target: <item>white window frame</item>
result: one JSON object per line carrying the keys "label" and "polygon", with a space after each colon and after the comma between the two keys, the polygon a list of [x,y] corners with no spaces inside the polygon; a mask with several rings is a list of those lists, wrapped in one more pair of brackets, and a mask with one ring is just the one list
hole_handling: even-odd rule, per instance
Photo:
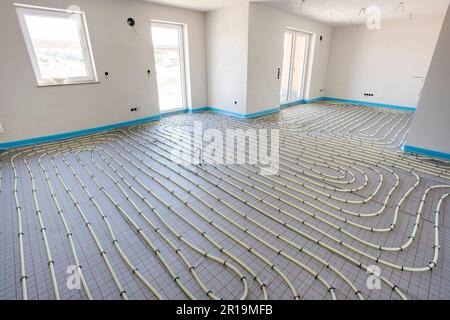
{"label": "white window frame", "polygon": [[186,51],[185,53],[186,43],[186,27],[183,23],[170,22],[158,20],[151,20],[151,27],[157,27],[173,29],[177,31],[179,39],[180,59],[180,67],[182,86],[182,102],[183,106],[179,108],[173,108],[162,111],[165,113],[177,111],[182,110],[188,108],[188,99],[187,70]]}
{"label": "white window frame", "polygon": [[[289,78],[287,94],[287,98],[285,101],[281,101],[281,103],[287,103],[305,99],[306,94],[307,90],[307,85],[308,67],[310,59],[310,50],[311,40],[312,34],[307,32],[291,28],[287,28],[285,31],[285,35],[286,33],[292,34],[292,39],[291,54],[289,72]],[[306,42],[304,56],[305,56],[302,67],[303,71],[302,79],[300,80],[301,85],[299,95],[298,97],[292,97],[292,93],[293,73],[293,67],[295,63],[295,56],[297,48],[296,44],[296,40],[299,35],[306,37]]]}
{"label": "white window frame", "polygon": [[[38,86],[51,86],[68,85],[92,83],[98,83],[98,79],[87,25],[85,13],[81,11],[76,11],[34,6],[16,3],[14,5],[16,8],[19,21],[22,31],[27,49],[29,54],[36,78]],[[25,14],[32,14],[40,16],[55,17],[59,18],[64,17],[68,18],[74,15],[79,15],[79,31],[87,75],[86,77],[74,77],[63,79],[47,79],[42,77],[40,67],[25,19]]]}

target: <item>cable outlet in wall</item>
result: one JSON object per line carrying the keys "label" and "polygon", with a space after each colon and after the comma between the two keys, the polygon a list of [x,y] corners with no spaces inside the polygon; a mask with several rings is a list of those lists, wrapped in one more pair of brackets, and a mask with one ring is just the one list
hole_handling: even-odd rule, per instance
{"label": "cable outlet in wall", "polygon": [[0,134],[4,133],[4,129],[2,124],[0,121]]}

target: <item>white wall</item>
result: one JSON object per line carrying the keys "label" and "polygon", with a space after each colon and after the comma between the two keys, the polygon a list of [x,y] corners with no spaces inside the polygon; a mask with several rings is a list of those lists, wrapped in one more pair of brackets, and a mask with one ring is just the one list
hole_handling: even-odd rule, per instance
{"label": "white wall", "polygon": [[[247,113],[255,113],[280,106],[280,95],[281,79],[277,79],[277,68],[282,68],[284,43],[284,33],[287,27],[311,33],[313,34],[310,56],[313,57],[309,72],[309,89],[304,99],[312,99],[322,96],[321,90],[325,89],[326,73],[332,33],[332,28],[316,22],[267,7],[260,4],[252,3],[250,9],[249,50],[248,79],[248,90]],[[318,40],[322,34],[323,41]]]}
{"label": "white wall", "polygon": [[407,145],[446,153],[450,155],[450,8],[447,13],[435,52],[432,60],[427,79],[410,132],[407,139]]}
{"label": "white wall", "polygon": [[[0,52],[0,118],[6,132],[0,135],[0,142],[5,142],[72,131],[122,122],[159,114],[158,100],[153,51],[151,42],[150,21],[154,19],[183,23],[187,24],[189,33],[191,93],[193,107],[204,107],[207,103],[205,33],[204,24],[205,17],[203,13],[135,1],[111,0],[29,0],[19,1],[27,4],[60,8],[66,8],[70,5],[76,4],[86,13],[100,84],[79,85],[38,88],[13,3],[17,0],[1,0],[0,5],[0,40],[2,44]],[[138,36],[126,25],[127,17],[135,17]],[[129,112],[132,106],[140,107],[140,111],[133,113]],[[147,78],[147,69],[153,70],[153,77]],[[103,75],[107,70],[110,74],[107,81]]]}
{"label": "white wall", "polygon": [[[417,107],[420,91],[423,85],[423,81],[413,78],[417,76],[426,76],[442,23],[444,17],[415,19],[405,21],[383,22],[381,30],[369,30],[365,25],[334,28],[327,79],[327,87],[326,96],[336,98],[364,101],[412,107]],[[374,97],[366,97],[363,93],[373,93]]]}
{"label": "white wall", "polygon": [[207,66],[208,82],[208,98],[209,106],[225,110],[242,114],[246,114],[247,86],[248,39],[249,17],[249,2],[245,0],[241,2],[206,14],[206,20]]}

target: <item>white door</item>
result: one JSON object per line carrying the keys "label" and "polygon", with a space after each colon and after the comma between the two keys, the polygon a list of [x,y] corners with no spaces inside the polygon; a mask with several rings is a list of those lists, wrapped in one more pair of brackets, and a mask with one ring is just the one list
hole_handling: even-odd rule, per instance
{"label": "white door", "polygon": [[308,54],[309,38],[309,34],[291,30],[286,30],[285,34],[282,79],[280,99],[282,104],[295,101],[302,100],[304,95],[304,87]]}
{"label": "white door", "polygon": [[184,52],[184,34],[183,25],[158,22],[152,22],[151,26],[157,76],[160,111],[165,112],[183,109],[187,107],[185,55]]}

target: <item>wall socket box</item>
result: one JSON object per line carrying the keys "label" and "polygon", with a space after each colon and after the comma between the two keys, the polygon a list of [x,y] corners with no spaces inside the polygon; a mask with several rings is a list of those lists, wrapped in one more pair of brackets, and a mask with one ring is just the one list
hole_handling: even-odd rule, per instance
{"label": "wall socket box", "polygon": [[0,121],[0,134],[4,133],[4,129],[2,124]]}

